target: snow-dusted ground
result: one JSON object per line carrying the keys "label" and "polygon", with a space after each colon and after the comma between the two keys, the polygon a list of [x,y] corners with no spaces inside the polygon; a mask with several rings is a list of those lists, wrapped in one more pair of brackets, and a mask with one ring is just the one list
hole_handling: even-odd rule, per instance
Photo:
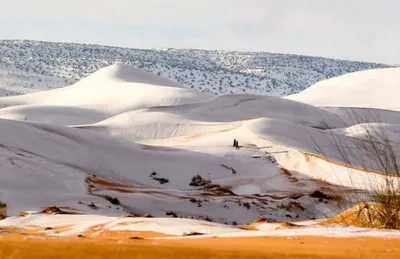
{"label": "snow-dusted ground", "polygon": [[0,62],[0,96],[10,96],[34,92],[44,90],[52,89],[56,87],[62,87],[68,85],[69,81],[56,76],[52,76],[42,75],[35,72],[29,70],[21,69],[16,68],[14,62],[6,63]]}
{"label": "snow-dusted ground", "polygon": [[[242,94],[215,96],[190,89],[127,65],[117,64],[103,69],[68,87],[25,95],[0,98],[0,200],[7,204],[9,218],[0,222],[0,226],[26,227],[30,226],[45,227],[75,225],[66,235],[80,233],[94,225],[104,224],[108,230],[154,231],[174,235],[196,231],[207,234],[230,235],[279,235],[317,233],[330,233],[334,235],[398,235],[398,232],[364,232],[358,229],[330,229],[314,226],[318,222],[313,220],[310,231],[300,229],[275,230],[279,223],[259,225],[260,231],[243,230],[222,224],[248,224],[261,217],[273,222],[310,220],[333,216],[341,211],[335,200],[310,196],[316,190],[345,198],[356,188],[368,192],[373,184],[383,183],[390,177],[397,181],[397,177],[384,175],[374,160],[362,161],[366,156],[363,150],[357,150],[347,166],[334,144],[335,140],[355,146],[362,140],[366,128],[373,130],[385,124],[391,141],[399,142],[397,112],[365,108],[322,108],[284,98]],[[25,211],[41,211],[43,207],[52,205],[80,215],[67,215],[19,214]],[[361,121],[353,121],[350,116],[343,116],[350,111],[368,115],[374,112],[379,116],[363,116]],[[116,218],[126,214],[137,216],[149,214],[157,218]],[[231,147],[235,138],[239,140],[240,150]],[[216,222],[211,224],[190,218]],[[178,219],[161,219],[166,217],[175,217]],[[379,101],[369,104],[374,107]]]}
{"label": "snow-dusted ground", "polygon": [[325,58],[294,55],[256,52],[242,52],[172,49],[134,49],[82,44],[42,42],[22,40],[0,40],[0,96],[25,93],[61,87],[71,84],[102,68],[119,62],[139,68],[202,92],[214,94],[242,94],[246,93],[282,96],[296,93],[321,80],[345,74],[351,72],[376,68],[391,67],[390,65],[329,59]]}
{"label": "snow-dusted ground", "polygon": [[[0,221],[0,227],[14,227],[37,231],[38,234],[45,234],[51,236],[62,237],[82,235],[92,237],[100,237],[105,231],[113,232],[128,231],[132,233],[131,236],[135,236],[135,233],[146,232],[154,232],[169,235],[166,237],[155,237],[155,239],[186,238],[230,237],[282,236],[286,236],[295,238],[298,236],[319,236],[342,237],[356,237],[371,236],[375,237],[396,238],[400,238],[400,231],[381,230],[351,227],[331,226],[327,227],[319,226],[312,222],[299,222],[297,227],[286,228],[277,223],[265,223],[259,224],[254,230],[244,230],[236,227],[196,220],[188,219],[164,218],[133,218],[102,216],[84,215],[36,215],[35,214],[22,217],[13,217]],[[197,235],[187,235],[191,233],[197,233]]]}

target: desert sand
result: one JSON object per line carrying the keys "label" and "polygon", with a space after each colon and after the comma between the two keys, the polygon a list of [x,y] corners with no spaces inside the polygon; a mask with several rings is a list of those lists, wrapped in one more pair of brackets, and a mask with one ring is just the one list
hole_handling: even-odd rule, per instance
{"label": "desert sand", "polygon": [[272,258],[347,258],[400,258],[400,239],[388,239],[364,237],[354,238],[303,237],[267,237],[245,238],[223,238],[158,240],[124,239],[119,241],[110,239],[100,240],[96,239],[76,238],[61,239],[57,238],[49,239],[39,239],[32,236],[0,236],[0,252],[1,258],[9,259],[28,258],[91,258],[95,259],[106,258]]}

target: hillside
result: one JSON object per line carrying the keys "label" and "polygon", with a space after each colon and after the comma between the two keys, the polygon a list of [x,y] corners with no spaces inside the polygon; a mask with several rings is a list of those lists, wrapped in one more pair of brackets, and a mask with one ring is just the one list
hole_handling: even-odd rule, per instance
{"label": "hillside", "polygon": [[324,58],[285,54],[196,50],[174,49],[135,49],[79,44],[10,40],[2,40],[0,44],[0,96],[26,93],[69,85],[102,68],[119,62],[137,67],[171,80],[189,88],[212,94],[247,93],[254,94],[266,94],[276,96],[282,96],[296,93],[321,80],[356,71],[378,68],[391,67],[387,65],[330,59]]}

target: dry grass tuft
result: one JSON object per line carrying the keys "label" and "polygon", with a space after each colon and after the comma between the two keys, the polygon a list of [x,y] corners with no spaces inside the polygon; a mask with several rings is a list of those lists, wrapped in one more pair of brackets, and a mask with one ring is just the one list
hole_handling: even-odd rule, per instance
{"label": "dry grass tuft", "polygon": [[46,207],[41,210],[41,213],[46,214],[71,214],[67,212],[62,210],[59,208],[55,206],[48,206],[50,207]]}
{"label": "dry grass tuft", "polygon": [[[353,119],[354,125],[358,125],[359,132],[350,143],[344,140],[334,133],[331,133],[332,144],[337,150],[347,169],[360,169],[369,174],[373,173],[377,178],[368,183],[369,191],[367,195],[361,195],[355,191],[349,200],[353,203],[356,201],[357,205],[334,218],[333,222],[338,221],[342,223],[367,227],[373,227],[389,229],[400,229],[400,169],[399,165],[400,153],[400,144],[388,137],[391,135],[387,124],[379,123],[379,114],[369,114],[366,116],[361,116],[354,112],[348,116]],[[323,154],[326,160],[330,158],[325,156],[323,148],[316,143],[319,153]],[[377,122],[372,124],[365,124],[364,121],[372,121]],[[350,179],[356,187],[355,179]],[[348,171],[351,178],[351,171]]]}
{"label": "dry grass tuft", "polygon": [[268,219],[264,217],[261,217],[257,219],[253,222],[250,224],[259,224],[266,223],[270,223],[272,222]]}
{"label": "dry grass tuft", "polygon": [[[336,224],[348,226],[363,227],[369,228],[392,229],[399,229],[400,227],[399,225],[387,225],[399,222],[400,214],[392,215],[398,219],[392,219],[388,216],[389,212],[385,211],[389,208],[384,204],[376,203],[360,203],[352,208],[347,210],[332,218],[324,221],[320,224],[327,225]],[[398,212],[396,209],[395,213]]]}
{"label": "dry grass tuft", "polygon": [[303,227],[295,224],[296,223],[286,222],[282,222],[281,224],[280,222],[280,227],[283,228],[298,228]]}

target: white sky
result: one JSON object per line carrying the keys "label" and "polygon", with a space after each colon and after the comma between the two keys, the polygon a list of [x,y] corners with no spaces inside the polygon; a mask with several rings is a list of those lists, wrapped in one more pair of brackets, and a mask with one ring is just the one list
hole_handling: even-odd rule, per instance
{"label": "white sky", "polygon": [[400,0],[62,0],[0,0],[0,39],[25,39],[90,43],[140,48],[168,47],[279,52],[301,54],[358,60],[400,64]]}

